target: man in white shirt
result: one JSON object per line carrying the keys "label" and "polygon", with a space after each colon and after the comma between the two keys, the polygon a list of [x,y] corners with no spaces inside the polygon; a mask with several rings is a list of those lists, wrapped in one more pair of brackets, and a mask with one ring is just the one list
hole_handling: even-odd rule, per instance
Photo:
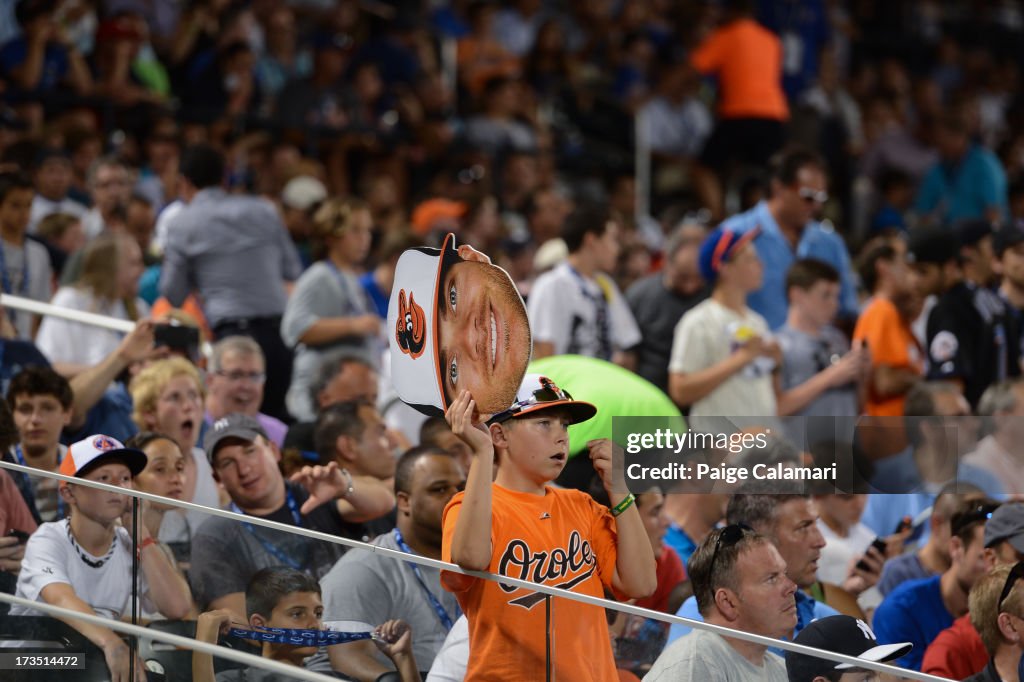
{"label": "man in white shirt", "polygon": [[[689,560],[689,573],[700,612],[706,622],[772,638],[790,636],[797,622],[796,584],[786,576],[786,563],[770,540],[744,525],[731,525],[711,532]],[[767,646],[729,638],[704,630],[694,630],[666,648],[645,677],[644,682],[787,682],[786,666],[780,657],[767,651]]]}
{"label": "man in white shirt", "polygon": [[527,310],[533,335],[533,359],[558,354],[577,354],[611,361],[633,370],[637,361],[632,349],[640,343],[642,336],[625,299],[608,273],[614,270],[619,253],[619,225],[612,220],[606,207],[586,204],[572,213],[563,228],[562,235],[569,252],[566,261],[538,278],[532,289],[527,305]]}

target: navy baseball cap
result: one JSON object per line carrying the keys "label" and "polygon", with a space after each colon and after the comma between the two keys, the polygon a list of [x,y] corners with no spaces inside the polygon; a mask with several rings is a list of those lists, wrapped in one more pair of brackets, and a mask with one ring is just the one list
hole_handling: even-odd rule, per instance
{"label": "navy baseball cap", "polygon": [[[907,642],[880,645],[871,629],[864,621],[845,615],[836,615],[813,621],[798,634],[794,641],[800,644],[873,662],[889,662],[904,656],[912,650],[914,644]],[[826,676],[832,671],[857,669],[852,665],[787,650],[785,658],[789,682],[810,682],[817,676]]]}
{"label": "navy baseball cap", "polygon": [[761,234],[760,226],[744,232],[719,227],[708,236],[702,244],[699,253],[699,264],[702,276],[709,283],[714,283],[722,265],[726,262],[737,252]]}

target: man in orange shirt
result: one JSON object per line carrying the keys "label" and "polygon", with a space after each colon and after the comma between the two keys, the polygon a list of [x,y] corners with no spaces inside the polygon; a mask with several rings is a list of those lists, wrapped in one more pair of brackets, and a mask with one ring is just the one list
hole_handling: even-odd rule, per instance
{"label": "man in orange shirt", "polygon": [[[462,392],[445,414],[454,433],[471,445],[474,453],[465,492],[454,495],[443,515],[442,559],[468,570],[486,571],[602,598],[608,589],[625,598],[644,598],[656,591],[655,559],[632,494],[627,494],[622,473],[613,478],[610,440],[588,442],[590,457],[613,506],[610,510],[580,491],[548,487],[566,464],[569,447],[568,426],[594,417],[596,407],[573,399],[546,376],[527,374],[511,407],[488,420],[489,432],[474,422],[476,405],[467,391]],[[470,625],[470,655],[465,681],[544,680],[547,672],[555,679],[614,682],[618,681],[604,609],[567,599],[551,598],[533,591],[442,570],[442,586],[455,593]]]}
{"label": "man in orange shirt", "polygon": [[[701,163],[722,178],[728,173],[730,164],[736,161],[762,167],[783,145],[785,138],[784,124],[789,119],[789,111],[782,85],[782,46],[778,37],[754,20],[752,0],[730,0],[724,21],[699,45],[690,58],[692,66],[703,75],[715,75],[718,80],[718,123],[702,154]],[[719,187],[713,209],[721,211]],[[702,176],[698,173],[697,184],[703,186]],[[711,197],[703,190],[702,197]]]}

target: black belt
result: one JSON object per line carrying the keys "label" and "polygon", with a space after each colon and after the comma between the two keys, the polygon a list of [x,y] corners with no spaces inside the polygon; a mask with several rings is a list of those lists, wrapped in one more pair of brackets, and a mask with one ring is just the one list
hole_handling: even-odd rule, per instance
{"label": "black belt", "polygon": [[282,318],[279,314],[278,316],[274,316],[243,318],[233,318],[220,321],[213,328],[215,333],[219,330],[225,328],[230,328],[242,330],[265,328],[271,327],[279,329]]}

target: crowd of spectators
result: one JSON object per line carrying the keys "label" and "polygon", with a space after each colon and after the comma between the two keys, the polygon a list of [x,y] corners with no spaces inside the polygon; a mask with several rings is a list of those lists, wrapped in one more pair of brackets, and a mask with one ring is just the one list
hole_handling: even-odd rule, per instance
{"label": "crowd of spectators", "polygon": [[[716,429],[723,415],[775,430],[770,462],[790,467],[831,457],[856,467],[856,484],[837,493],[644,489],[637,502],[659,581],[640,606],[956,678],[1017,680],[1022,602],[1015,586],[1024,554],[1024,507],[1006,498],[1024,492],[1024,101],[1019,93],[1024,5],[1017,0],[907,3],[771,0],[568,2],[249,0],[0,0],[0,284],[2,292],[135,324],[126,333],[11,307],[0,308],[0,443],[4,461],[104,481],[440,560],[444,510],[478,460],[442,418],[425,419],[399,402],[390,384],[385,319],[398,256],[411,246],[438,246],[449,231],[505,268],[527,303],[535,362],[603,416],[664,404],[695,429]],[[131,615],[130,559],[140,559],[142,617],[199,620],[198,638],[213,641],[229,626],[278,627],[285,602],[302,611],[287,628],[355,621],[381,626],[374,640],[310,651],[262,643],[262,655],[365,682],[390,673],[456,681],[465,674],[472,630],[437,570],[156,503],[145,503],[135,524],[119,496],[0,469],[0,591],[119,619]],[[663,679],[839,679],[850,672],[658,621],[620,614],[608,624],[621,674]],[[583,374],[604,378],[611,362],[631,379],[604,383],[614,405],[569,383],[573,355],[590,359]],[[80,627],[119,678],[130,666],[125,643],[106,628]],[[609,502],[577,441],[562,482]],[[750,455],[703,453],[741,464]]]}

